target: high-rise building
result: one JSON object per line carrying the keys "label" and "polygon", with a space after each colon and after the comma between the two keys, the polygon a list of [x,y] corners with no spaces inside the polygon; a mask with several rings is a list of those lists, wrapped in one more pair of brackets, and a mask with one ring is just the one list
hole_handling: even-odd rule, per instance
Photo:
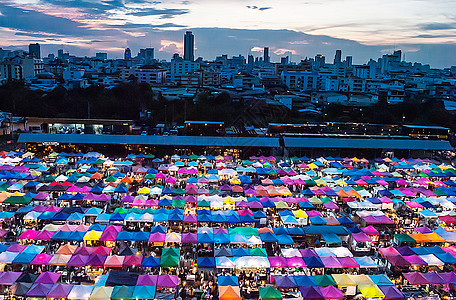
{"label": "high-rise building", "polygon": [[268,47],[264,47],[264,52],[263,59],[264,63],[270,63],[269,50],[269,48]]}
{"label": "high-rise building", "polygon": [[35,58],[41,59],[40,52],[40,44],[36,43],[34,44],[29,44],[29,53],[30,57]]}
{"label": "high-rise building", "polygon": [[253,55],[248,55],[248,67],[249,69],[253,69],[254,67],[254,59]]}
{"label": "high-rise building", "polygon": [[144,49],[140,49],[139,55],[138,56],[142,59],[144,59],[144,62],[147,64],[151,64],[154,59],[154,48],[146,48]]}
{"label": "high-rise building", "polygon": [[334,65],[337,65],[341,64],[341,59],[342,51],[340,50],[336,50],[336,52],[334,60]]}
{"label": "high-rise building", "polygon": [[107,58],[107,53],[99,52],[97,52],[95,57],[97,58],[95,59],[106,60]]}
{"label": "high-rise building", "polygon": [[345,63],[347,68],[351,68],[352,66],[352,60],[353,60],[352,56],[347,56],[345,60]]}
{"label": "high-rise building", "polygon": [[191,31],[187,31],[184,36],[184,60],[189,61],[194,61],[194,36]]}
{"label": "high-rise building", "polygon": [[319,69],[323,67],[325,64],[325,56],[321,55],[322,54],[317,54],[315,57],[314,61],[314,65],[315,69]]}
{"label": "high-rise building", "polygon": [[131,60],[132,56],[131,57],[131,52],[130,48],[126,48],[124,52],[124,60]]}
{"label": "high-rise building", "polygon": [[64,50],[63,49],[59,49],[58,52],[58,59],[63,59]]}

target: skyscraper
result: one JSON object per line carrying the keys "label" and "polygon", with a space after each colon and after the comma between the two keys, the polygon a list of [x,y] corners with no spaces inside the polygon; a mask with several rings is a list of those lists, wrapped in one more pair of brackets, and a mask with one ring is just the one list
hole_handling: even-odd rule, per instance
{"label": "skyscraper", "polygon": [[124,52],[124,60],[131,60],[132,56],[131,58],[131,52],[130,48],[126,48]]}
{"label": "skyscraper", "polygon": [[36,43],[34,44],[29,44],[29,54],[31,57],[40,59],[40,44]]}
{"label": "skyscraper", "polygon": [[264,52],[263,61],[266,63],[270,63],[269,50],[269,48],[268,47],[264,47]]}
{"label": "skyscraper", "polygon": [[191,31],[187,31],[184,36],[184,60],[190,61],[194,61],[194,36]]}
{"label": "skyscraper", "polygon": [[342,51],[340,50],[336,50],[336,52],[334,60],[334,65],[337,65],[341,64],[341,59]]}

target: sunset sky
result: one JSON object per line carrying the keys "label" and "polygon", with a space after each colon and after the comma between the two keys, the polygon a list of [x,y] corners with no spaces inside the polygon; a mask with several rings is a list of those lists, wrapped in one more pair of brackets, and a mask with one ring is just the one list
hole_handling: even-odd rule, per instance
{"label": "sunset sky", "polygon": [[110,58],[122,57],[124,47],[130,47],[135,55],[140,48],[155,47],[157,58],[170,59],[173,53],[182,51],[182,37],[187,28],[195,32],[196,56],[212,59],[223,53],[230,55],[248,54],[261,55],[257,51],[266,45],[270,47],[274,60],[278,60],[280,55],[291,54],[293,62],[320,52],[332,60],[335,49],[342,49],[344,55],[353,55],[355,63],[365,63],[370,57],[375,58],[399,48],[405,52],[406,60],[429,63],[434,67],[448,67],[456,63],[456,1],[452,0],[309,0],[305,1],[291,0],[229,0],[221,1],[211,0],[163,1],[140,0],[0,0],[0,29],[1,47],[8,49],[24,48],[31,42],[39,42],[42,46],[42,53],[55,52],[61,48],[75,55],[93,55],[99,51],[107,52]]}

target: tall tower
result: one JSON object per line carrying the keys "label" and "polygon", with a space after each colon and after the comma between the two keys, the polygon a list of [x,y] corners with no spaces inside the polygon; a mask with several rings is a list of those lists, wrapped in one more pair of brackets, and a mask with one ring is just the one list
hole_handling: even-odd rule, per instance
{"label": "tall tower", "polygon": [[334,65],[337,65],[341,64],[341,59],[342,51],[340,50],[336,50],[336,52],[334,60]]}
{"label": "tall tower", "polygon": [[124,60],[131,60],[132,56],[131,57],[131,52],[130,48],[126,48],[124,54]]}
{"label": "tall tower", "polygon": [[264,47],[264,54],[263,59],[264,63],[270,63],[269,50],[269,48],[268,47]]}
{"label": "tall tower", "polygon": [[34,43],[36,44],[29,44],[29,55],[34,58],[40,59],[41,58],[40,53],[40,44],[38,43]]}
{"label": "tall tower", "polygon": [[184,36],[184,60],[190,61],[194,61],[194,36],[191,31],[187,31]]}

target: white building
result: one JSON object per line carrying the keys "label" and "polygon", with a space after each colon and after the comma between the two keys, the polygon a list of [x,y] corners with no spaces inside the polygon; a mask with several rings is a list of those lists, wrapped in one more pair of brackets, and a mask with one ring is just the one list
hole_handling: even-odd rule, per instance
{"label": "white building", "polygon": [[283,71],[281,77],[282,83],[286,85],[289,89],[293,90],[308,91],[312,91],[317,90],[318,73],[314,72],[289,71]]}

